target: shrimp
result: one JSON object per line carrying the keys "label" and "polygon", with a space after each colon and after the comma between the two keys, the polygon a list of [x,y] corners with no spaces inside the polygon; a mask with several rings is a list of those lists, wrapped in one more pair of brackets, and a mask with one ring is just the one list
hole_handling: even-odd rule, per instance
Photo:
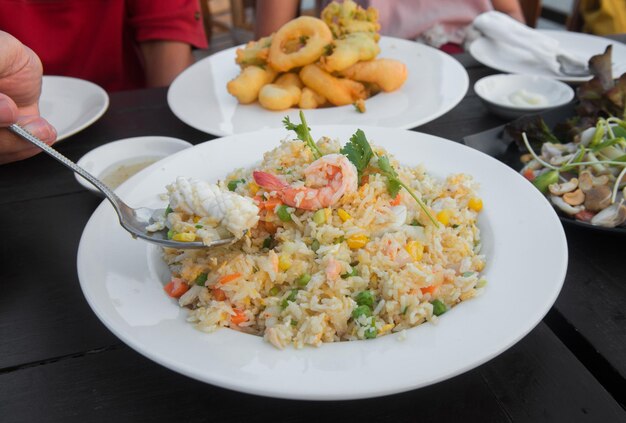
{"label": "shrimp", "polygon": [[329,154],[318,159],[305,168],[306,186],[300,187],[293,187],[274,175],[260,171],[255,171],[253,175],[256,183],[267,190],[276,191],[283,202],[289,206],[307,210],[316,210],[335,205],[344,194],[356,192],[358,185],[358,175],[355,166],[344,156],[340,154]]}

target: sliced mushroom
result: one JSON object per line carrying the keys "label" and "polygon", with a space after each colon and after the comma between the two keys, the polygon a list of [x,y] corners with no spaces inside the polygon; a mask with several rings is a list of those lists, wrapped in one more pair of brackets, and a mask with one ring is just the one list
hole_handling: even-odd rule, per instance
{"label": "sliced mushroom", "polygon": [[555,166],[559,166],[567,162],[574,157],[574,154],[566,154],[568,155],[561,156],[557,156],[553,157],[549,160],[550,164],[554,165]]}
{"label": "sliced mushroom", "polygon": [[604,185],[608,184],[609,180],[608,175],[603,175],[596,177],[592,175],[590,171],[586,170],[581,172],[579,176],[579,187],[585,192],[593,187],[593,186]]}
{"label": "sliced mushroom", "polygon": [[577,178],[573,178],[565,183],[560,184],[556,183],[557,184],[550,184],[548,188],[551,194],[556,195],[562,195],[574,191],[578,186],[579,182]]}
{"label": "sliced mushroom", "polygon": [[595,226],[610,227],[615,227],[620,225],[626,221],[626,206],[621,203],[615,203],[601,211],[592,218],[590,223]]}
{"label": "sliced mushroom", "polygon": [[560,157],[563,152],[563,148],[561,144],[554,144],[549,142],[545,142],[541,148],[541,157],[546,160],[550,160],[554,157]]}
{"label": "sliced mushroom", "polygon": [[601,185],[599,186],[594,186],[590,189],[584,192],[585,196],[584,205],[587,210],[594,212],[598,212],[606,208],[611,204],[612,190],[606,185]]}
{"label": "sliced mushroom", "polygon": [[584,210],[584,206],[572,206],[566,203],[561,197],[552,195],[550,198],[552,203],[558,208],[565,213],[569,215],[574,215]]}
{"label": "sliced mushroom", "polygon": [[585,195],[582,191],[581,189],[574,190],[576,191],[565,193],[563,196],[563,200],[567,203],[573,206],[577,206],[583,204],[585,200]]}

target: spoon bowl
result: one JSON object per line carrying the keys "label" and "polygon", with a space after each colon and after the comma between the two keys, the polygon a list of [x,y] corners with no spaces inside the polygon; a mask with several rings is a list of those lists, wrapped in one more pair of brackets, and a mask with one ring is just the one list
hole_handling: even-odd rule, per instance
{"label": "spoon bowl", "polygon": [[166,230],[162,230],[153,232],[146,229],[150,225],[154,223],[157,216],[161,216],[165,213],[165,209],[132,208],[125,203],[104,183],[48,145],[18,125],[14,123],[7,128],[12,132],[35,145],[64,165],[90,182],[110,201],[118,216],[121,226],[131,234],[134,238],[138,238],[167,248],[186,249],[208,248],[230,244],[236,242],[236,238],[232,237],[218,240],[205,244],[201,242],[184,242],[168,239]]}

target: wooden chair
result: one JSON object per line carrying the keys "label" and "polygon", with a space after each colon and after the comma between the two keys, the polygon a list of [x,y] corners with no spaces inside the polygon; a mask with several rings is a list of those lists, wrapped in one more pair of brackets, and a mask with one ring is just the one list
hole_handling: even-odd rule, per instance
{"label": "wooden chair", "polygon": [[527,25],[532,28],[536,27],[537,21],[541,13],[542,5],[541,0],[519,0],[522,11]]}

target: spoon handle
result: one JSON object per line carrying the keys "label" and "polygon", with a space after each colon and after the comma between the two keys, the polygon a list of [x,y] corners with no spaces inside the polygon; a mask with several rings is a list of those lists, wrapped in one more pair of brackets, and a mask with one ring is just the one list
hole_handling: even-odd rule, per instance
{"label": "spoon handle", "polygon": [[54,149],[43,142],[17,124],[12,124],[7,128],[19,136],[35,145],[67,167],[86,179],[95,186],[116,206],[122,202],[117,195],[107,186],[101,181]]}

